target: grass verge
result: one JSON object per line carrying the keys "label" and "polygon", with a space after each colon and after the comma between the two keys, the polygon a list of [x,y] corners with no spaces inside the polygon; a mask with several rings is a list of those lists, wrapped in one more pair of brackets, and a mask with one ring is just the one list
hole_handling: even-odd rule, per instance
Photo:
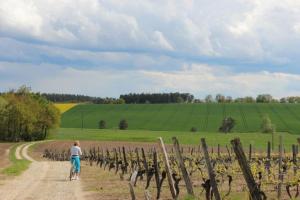
{"label": "grass verge", "polygon": [[18,144],[11,147],[9,155],[9,159],[11,163],[10,166],[7,167],[2,170],[2,173],[9,176],[17,176],[19,175],[28,168],[31,162],[25,159],[19,159],[21,160],[16,159],[15,155],[16,147],[22,144]]}
{"label": "grass verge", "polygon": [[[65,128],[60,128],[57,132],[49,135],[48,139],[57,140],[80,140],[103,141],[117,141],[140,142],[157,142],[157,137],[162,137],[167,144],[172,144],[172,137],[176,136],[181,144],[192,145],[196,145],[200,144],[200,138],[205,137],[209,146],[217,146],[219,143],[221,146],[230,145],[230,141],[234,138],[239,137],[244,147],[248,148],[249,144],[258,149],[265,150],[267,145],[267,141],[272,141],[272,134],[256,133],[230,133],[226,134],[220,133],[214,133],[200,132],[194,133],[190,132],[168,131],[157,131],[135,130],[121,130],[99,129],[87,129]],[[276,133],[274,137],[274,146],[276,150],[279,143],[279,135],[283,136],[284,145],[286,145],[288,151],[291,145],[297,143],[297,138],[300,136],[287,133]]]}

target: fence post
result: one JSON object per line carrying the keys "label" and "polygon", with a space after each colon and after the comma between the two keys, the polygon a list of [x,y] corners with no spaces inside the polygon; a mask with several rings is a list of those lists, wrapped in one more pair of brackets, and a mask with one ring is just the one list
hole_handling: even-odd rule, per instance
{"label": "fence post", "polygon": [[251,197],[254,200],[261,200],[260,191],[254,179],[253,175],[249,166],[239,138],[236,138],[230,141],[233,147],[235,153],[240,166],[243,173],[243,175],[247,184]]}
{"label": "fence post", "polygon": [[130,181],[129,186],[131,198],[133,200],[135,200],[136,199],[133,187],[132,183]]}
{"label": "fence post", "polygon": [[278,171],[279,169],[279,174],[278,178],[279,180],[278,187],[278,191],[277,195],[278,199],[281,199],[281,191],[283,179],[282,166],[283,146],[282,140],[282,136],[280,134],[279,139],[279,167]]}
{"label": "fence post", "polygon": [[226,146],[226,147],[228,154],[230,161],[231,159],[231,154],[229,149],[227,145]]}
{"label": "fence post", "polygon": [[251,161],[252,157],[252,144],[250,144],[249,147],[249,163]]}
{"label": "fence post", "polygon": [[163,159],[165,164],[167,176],[170,189],[171,194],[173,199],[177,199],[177,196],[176,191],[174,185],[174,181],[172,177],[169,161],[165,146],[162,138],[160,136],[159,138],[159,144],[161,145],[159,145],[161,149],[163,155]]}
{"label": "fence post", "polygon": [[293,165],[294,173],[296,176],[298,166],[297,165],[297,148],[296,150],[297,145],[293,144],[292,147],[293,159],[293,163],[294,167]]}
{"label": "fence post", "polygon": [[189,176],[185,166],[184,163],[181,152],[180,153],[180,148],[179,143],[176,137],[174,137],[172,138],[175,151],[176,157],[184,179],[187,191],[188,194],[194,196],[193,188],[192,183]]}
{"label": "fence post", "polygon": [[123,158],[125,166],[125,171],[127,174],[128,170],[128,167],[127,169],[128,164],[126,156],[125,148],[123,145],[122,150],[123,154]]}
{"label": "fence post", "polygon": [[157,190],[157,194],[156,199],[159,199],[160,197],[161,188],[160,183],[159,168],[157,160],[157,154],[156,149],[153,153],[153,159],[154,171],[155,179]]}
{"label": "fence post", "polygon": [[217,184],[215,178],[215,174],[211,165],[211,163],[208,152],[207,147],[205,140],[205,138],[201,138],[202,149],[204,154],[205,159],[207,167],[210,180],[210,183],[212,187],[212,190],[214,194],[216,200],[221,200],[221,199],[218,189]]}
{"label": "fence post", "polygon": [[266,165],[268,172],[268,174],[270,174],[271,160],[271,145],[270,141],[268,141],[267,146],[267,164],[266,162],[267,167]]}

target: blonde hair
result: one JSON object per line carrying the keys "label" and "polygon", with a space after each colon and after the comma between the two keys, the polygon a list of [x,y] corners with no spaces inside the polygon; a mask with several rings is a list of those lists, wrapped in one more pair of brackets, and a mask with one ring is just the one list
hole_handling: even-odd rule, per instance
{"label": "blonde hair", "polygon": [[79,146],[80,144],[78,140],[74,142],[74,146]]}

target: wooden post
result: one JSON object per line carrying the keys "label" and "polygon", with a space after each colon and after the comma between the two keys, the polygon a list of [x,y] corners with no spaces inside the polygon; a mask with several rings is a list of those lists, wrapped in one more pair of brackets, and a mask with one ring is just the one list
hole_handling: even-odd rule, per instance
{"label": "wooden post", "polygon": [[231,160],[231,156],[230,151],[227,145],[226,146],[226,147],[228,154],[230,160]]}
{"label": "wooden post", "polygon": [[261,200],[260,191],[256,183],[250,168],[249,166],[239,138],[237,138],[230,141],[233,147],[235,153],[240,166],[243,173],[244,178],[247,184],[250,194],[251,198],[254,200]]}
{"label": "wooden post", "polygon": [[148,175],[147,176],[149,169],[148,171],[148,166],[146,156],[143,148],[141,149],[142,151],[143,163],[146,173],[147,177]]}
{"label": "wooden post", "polygon": [[161,145],[159,145],[161,149],[163,155],[163,159],[165,164],[166,171],[169,185],[171,194],[173,199],[177,199],[177,196],[176,191],[174,185],[174,181],[172,177],[169,161],[165,146],[162,138],[160,136],[159,138],[159,144]]}
{"label": "wooden post", "polygon": [[115,173],[116,175],[119,169],[119,162],[117,150],[114,148],[115,160]]}
{"label": "wooden post", "polygon": [[278,179],[279,179],[277,195],[278,199],[281,199],[281,191],[283,179],[282,167],[282,163],[283,149],[282,137],[280,134],[279,139],[279,174]]}
{"label": "wooden post", "polygon": [[136,200],[135,194],[134,191],[133,186],[131,182],[129,182],[129,186],[131,197],[132,200]]}
{"label": "wooden post", "polygon": [[126,174],[128,172],[127,169],[128,164],[126,156],[125,147],[124,146],[122,147],[123,157],[125,168],[125,169]]}
{"label": "wooden post", "polygon": [[293,161],[293,165],[294,175],[296,175],[298,166],[297,165],[297,152],[296,145],[293,144],[292,146],[292,150],[293,156],[292,155],[293,159],[292,158]]}
{"label": "wooden post", "polygon": [[274,136],[275,132],[276,131],[272,130],[272,151],[274,151],[274,144],[275,146],[274,141]]}
{"label": "wooden post", "polygon": [[157,155],[156,151],[154,151],[153,156],[154,171],[155,175],[155,179],[157,191],[157,198],[155,199],[159,199],[160,197],[160,189],[161,191],[160,184],[159,169],[159,168],[157,160]]}
{"label": "wooden post", "polygon": [[202,149],[204,154],[205,159],[207,167],[210,180],[210,183],[212,187],[212,190],[214,194],[216,200],[221,200],[221,198],[218,190],[217,183],[215,179],[215,174],[212,167],[208,152],[207,147],[205,140],[205,138],[201,138]]}
{"label": "wooden post", "polygon": [[268,172],[269,175],[270,173],[271,159],[271,143],[272,142],[268,141],[267,146],[267,164],[266,162],[267,167],[266,165]]}
{"label": "wooden post", "polygon": [[180,153],[180,148],[179,143],[176,137],[173,137],[172,139],[173,141],[176,157],[184,179],[187,191],[188,194],[194,196],[193,188],[192,183],[189,176],[185,166],[184,163],[181,152]]}
{"label": "wooden post", "polygon": [[251,161],[252,155],[252,144],[250,144],[249,147],[249,163]]}
{"label": "wooden post", "polygon": [[139,152],[137,147],[135,150],[137,162],[138,169],[141,170],[142,169],[140,161]]}
{"label": "wooden post", "polygon": [[220,159],[220,144],[218,144],[218,156]]}
{"label": "wooden post", "polygon": [[292,147],[292,160],[295,165],[296,159],[296,145],[293,144]]}

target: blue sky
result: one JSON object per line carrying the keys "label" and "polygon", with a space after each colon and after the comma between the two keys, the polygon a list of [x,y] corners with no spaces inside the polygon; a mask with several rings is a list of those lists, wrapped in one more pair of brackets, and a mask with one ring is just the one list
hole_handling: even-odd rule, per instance
{"label": "blue sky", "polygon": [[201,98],[208,94],[220,93],[236,97],[249,95],[254,96],[260,93],[270,93],[276,97],[300,95],[300,68],[298,64],[300,60],[300,2],[293,0],[218,0],[214,1],[204,0],[184,0],[180,1],[170,0],[121,0],[103,1],[99,0],[62,0],[58,1],[44,0],[0,0],[0,90],[4,91],[25,84],[35,91],[62,93],[73,93],[97,96],[109,96],[118,97],[120,93],[139,92],[190,92]]}

